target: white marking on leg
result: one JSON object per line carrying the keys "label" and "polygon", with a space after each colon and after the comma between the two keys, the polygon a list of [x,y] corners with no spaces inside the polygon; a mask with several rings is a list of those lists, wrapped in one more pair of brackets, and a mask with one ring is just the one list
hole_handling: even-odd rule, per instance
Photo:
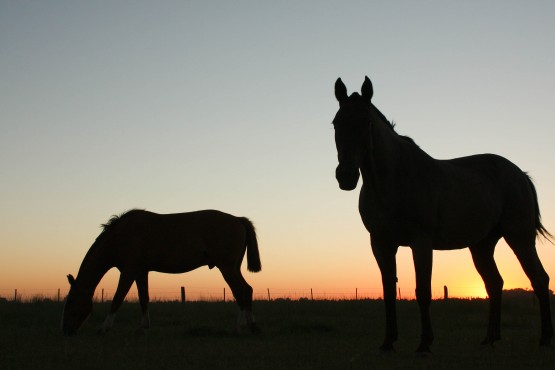
{"label": "white marking on leg", "polygon": [[237,325],[239,329],[239,330],[243,328],[247,325],[247,318],[246,311],[242,310],[240,311],[239,311],[237,319]]}
{"label": "white marking on leg", "polygon": [[253,313],[252,315],[252,311],[245,311],[246,323],[249,327],[253,324],[255,323],[255,319]]}
{"label": "white marking on leg", "polygon": [[112,328],[115,316],[115,313],[110,313],[106,318],[101,327],[101,331],[104,332],[106,332]]}

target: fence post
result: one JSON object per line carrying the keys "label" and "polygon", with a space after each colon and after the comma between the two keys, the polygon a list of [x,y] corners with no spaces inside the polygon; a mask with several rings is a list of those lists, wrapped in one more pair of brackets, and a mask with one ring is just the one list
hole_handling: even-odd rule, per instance
{"label": "fence post", "polygon": [[444,300],[447,300],[448,298],[448,288],[445,284],[444,286]]}
{"label": "fence post", "polygon": [[226,290],[224,286],[223,291],[223,302],[226,302]]}
{"label": "fence post", "polygon": [[102,288],[101,295],[101,303],[104,303],[104,288]]}
{"label": "fence post", "polygon": [[358,288],[355,288],[355,300],[358,300]]}
{"label": "fence post", "polygon": [[57,302],[60,302],[60,288],[58,288],[57,293]]}
{"label": "fence post", "polygon": [[313,301],[314,300],[313,297],[313,292],[312,288],[310,289],[311,295],[311,300]]}
{"label": "fence post", "polygon": [[268,287],[267,289],[268,299],[269,303],[271,300],[270,291]]}
{"label": "fence post", "polygon": [[399,298],[397,299],[401,300],[402,299],[401,295],[401,291],[399,286],[398,290],[398,294]]}
{"label": "fence post", "polygon": [[185,287],[183,286],[181,286],[181,303],[185,303],[186,298]]}
{"label": "fence post", "polygon": [[17,302],[17,289],[15,289],[14,298],[14,302]]}

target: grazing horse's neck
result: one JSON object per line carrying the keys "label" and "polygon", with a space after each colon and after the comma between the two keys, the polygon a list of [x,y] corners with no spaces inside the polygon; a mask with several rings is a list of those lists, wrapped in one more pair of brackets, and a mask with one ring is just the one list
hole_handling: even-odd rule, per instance
{"label": "grazing horse's neck", "polygon": [[109,260],[109,256],[107,244],[101,236],[96,240],[87,253],[81,265],[77,276],[77,280],[81,286],[92,294],[102,278],[109,269],[113,267]]}

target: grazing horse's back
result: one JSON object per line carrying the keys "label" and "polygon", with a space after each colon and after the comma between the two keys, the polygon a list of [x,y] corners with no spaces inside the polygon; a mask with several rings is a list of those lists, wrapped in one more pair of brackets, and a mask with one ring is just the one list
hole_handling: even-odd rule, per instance
{"label": "grazing horse's back", "polygon": [[[177,273],[186,272],[207,264],[209,267],[241,264],[247,243],[252,244],[250,249],[251,263],[260,265],[256,237],[252,223],[246,219],[215,210],[205,210],[193,212],[170,214],[159,214],[143,210],[132,210],[118,217],[114,217],[105,226],[105,232],[110,239],[111,248],[119,254],[128,257],[117,262],[119,270],[132,269]],[[237,248],[240,244],[244,248]]]}

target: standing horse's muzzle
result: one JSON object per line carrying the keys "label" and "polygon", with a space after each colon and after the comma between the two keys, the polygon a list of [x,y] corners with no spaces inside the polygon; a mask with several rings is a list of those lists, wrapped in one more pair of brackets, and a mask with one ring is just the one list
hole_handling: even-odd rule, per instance
{"label": "standing horse's muzzle", "polygon": [[336,169],[336,178],[338,182],[340,189],[343,190],[350,191],[355,189],[357,185],[360,175],[358,167],[354,166],[345,166],[340,164]]}

